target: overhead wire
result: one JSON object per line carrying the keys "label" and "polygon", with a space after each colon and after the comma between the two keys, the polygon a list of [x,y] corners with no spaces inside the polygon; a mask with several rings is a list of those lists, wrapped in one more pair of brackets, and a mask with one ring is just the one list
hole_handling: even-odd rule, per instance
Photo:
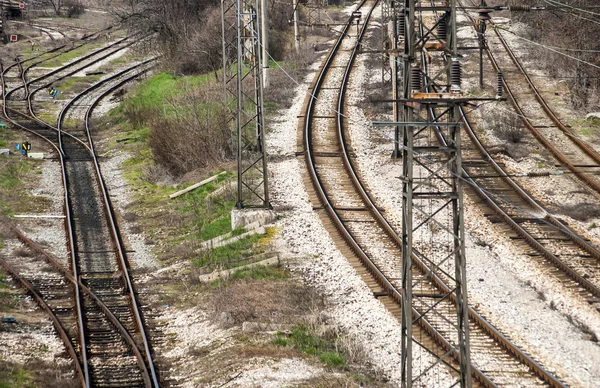
{"label": "overhead wire", "polygon": [[[588,245],[592,244],[590,242],[571,231],[553,224],[543,218],[546,213],[540,217],[540,216],[523,208],[500,196],[491,192],[477,184],[471,177],[466,178],[461,174],[457,174],[448,169],[446,170],[457,179],[479,190],[488,196],[497,200],[529,217],[530,217],[580,241]],[[386,133],[371,125],[366,125],[338,111],[334,108],[330,108],[330,111],[339,115],[350,122],[369,131],[379,134],[382,137],[392,141],[392,143],[397,143],[402,150],[412,152],[415,156],[419,157],[426,162],[430,164],[436,164],[437,162],[433,160],[413,149],[410,149],[399,142],[396,142],[392,135]],[[273,62],[290,80],[298,86],[303,85],[289,74],[281,65],[278,61],[274,59],[267,49],[266,53]],[[311,91],[309,95],[316,100],[319,98]],[[262,42],[258,42],[259,46],[262,46]],[[600,249],[594,245],[590,245],[595,248]],[[503,177],[508,175],[500,175]]]}
{"label": "overhead wire", "polygon": [[582,63],[586,64],[595,68],[600,69],[600,66],[592,63],[573,56],[569,55],[558,50],[554,49],[549,46],[533,41],[518,35],[512,32],[507,29],[496,26],[493,26],[494,29],[504,31],[509,33],[518,38],[534,45],[539,46],[548,50],[567,57]]}
{"label": "overhead wire", "polygon": [[598,16],[600,16],[600,13],[594,12],[587,10],[571,6],[571,5],[559,2],[555,0],[542,0],[546,3],[550,5],[556,6],[558,5],[562,6],[582,12]]}

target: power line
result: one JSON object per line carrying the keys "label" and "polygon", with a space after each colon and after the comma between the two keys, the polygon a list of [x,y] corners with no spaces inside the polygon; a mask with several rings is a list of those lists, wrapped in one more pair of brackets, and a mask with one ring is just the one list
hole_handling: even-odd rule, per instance
{"label": "power line", "polygon": [[571,5],[563,3],[553,0],[543,0],[545,3],[556,6],[558,3],[558,5],[573,9],[581,12],[588,13],[594,15],[600,16],[600,13],[594,12],[579,8],[571,6]]}
{"label": "power line", "polygon": [[[493,193],[482,187],[472,179],[477,177],[466,177],[459,174],[454,174],[451,170],[446,168],[447,172],[466,184],[475,188],[486,194],[489,197],[497,200],[527,216],[537,220],[569,236],[595,248],[597,247],[587,240],[579,236],[573,232],[553,224],[538,215],[523,208],[499,195]],[[428,158],[424,155],[413,149],[408,149],[398,142],[390,135],[375,127],[364,124],[338,111],[334,107],[329,110],[339,115],[355,125],[375,133],[399,145],[403,150],[412,152],[416,156],[420,157],[421,159],[429,164],[439,164],[439,162]],[[283,68],[279,62],[274,59],[267,50],[267,54],[280,70],[291,80],[298,86],[303,85],[294,78]],[[499,175],[500,178],[506,177],[510,178],[510,175]],[[318,99],[311,91],[310,94],[313,98]],[[547,211],[542,207],[547,215]],[[514,112],[510,112],[519,116]]]}
{"label": "power line", "polygon": [[600,69],[600,66],[596,65],[592,63],[578,58],[559,51],[552,48],[543,44],[536,42],[520,36],[506,29],[495,26],[492,27],[498,30],[505,31],[520,39],[532,44],[539,46],[548,50],[575,60],[582,63],[586,64],[595,68]]}

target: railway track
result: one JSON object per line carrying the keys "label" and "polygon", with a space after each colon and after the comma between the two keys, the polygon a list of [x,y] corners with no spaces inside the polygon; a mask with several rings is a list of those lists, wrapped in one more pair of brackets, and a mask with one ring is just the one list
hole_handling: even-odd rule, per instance
{"label": "railway track", "polygon": [[[500,29],[491,21],[496,39],[488,42],[495,48],[488,47],[486,51],[496,71],[502,70],[504,79],[504,87],[508,94],[511,103],[527,128],[533,135],[554,157],[558,162],[592,190],[598,198],[600,194],[600,177],[590,172],[600,171],[600,156],[594,149],[577,137],[573,130],[566,126],[548,104],[532,80],[503,35]],[[515,85],[527,85],[526,90]]]}
{"label": "railway track", "polygon": [[[25,71],[21,70],[25,100],[15,108],[8,107],[14,102],[14,93],[12,99],[6,97],[19,88],[7,91],[5,86],[4,114],[11,123],[47,140],[56,151],[62,167],[62,182],[65,188],[65,211],[72,272],[70,280],[74,290],[74,307],[79,334],[72,336],[71,340],[79,345],[79,363],[83,372],[85,386],[126,387],[158,387],[159,383],[152,357],[152,351],[145,332],[145,325],[131,278],[126,255],[94,150],[89,124],[91,113],[100,100],[117,88],[148,70],[151,61],[146,61],[104,79],[71,100],[60,114],[58,129],[35,117],[32,100],[34,94],[48,83],[48,75],[36,78],[38,84],[31,93],[28,88],[31,83],[26,80]],[[101,49],[52,72],[55,80],[84,69],[88,66],[124,48],[121,40],[113,50]],[[85,130],[74,134],[60,130],[66,112],[73,109],[76,101],[86,98],[87,109],[81,120]],[[94,92],[95,98],[83,97]],[[80,64],[73,70],[73,63]]]}
{"label": "railway track", "polygon": [[[600,298],[600,250],[590,240],[580,236],[550,212],[523,189],[494,159],[479,138],[472,121],[461,108],[462,117],[465,124],[465,133],[468,137],[464,143],[463,151],[465,160],[463,172],[465,178],[469,180],[468,190],[475,194],[474,198],[485,208],[484,213],[492,223],[505,225],[504,230],[511,239],[521,242],[526,254],[546,268],[550,268],[550,273],[568,289],[591,304]],[[490,56],[495,67],[499,69],[497,62]],[[509,85],[505,79],[505,87]]]}
{"label": "railway track", "polygon": [[[350,34],[351,19],[346,26],[322,68],[305,103],[305,114],[301,123],[305,158],[311,184],[314,190],[311,194],[311,201],[319,206],[334,240],[341,240],[340,249],[349,259],[374,293],[396,317],[400,318],[400,270],[401,240],[371,199],[353,166],[351,154],[345,138],[344,93],[358,46],[357,38]],[[483,386],[565,386],[559,380],[514,345],[473,310],[469,308],[473,373],[478,383]],[[447,323],[455,313],[455,302],[450,298],[439,305],[444,315],[421,321],[420,327],[414,327],[415,333],[419,333],[423,346],[434,352],[446,352],[455,357],[457,353],[450,350],[457,332]],[[449,290],[440,276],[423,262],[420,253],[415,250],[413,279],[423,294],[448,294]],[[413,315],[420,316],[427,306],[416,306]],[[448,361],[448,370],[453,374],[454,362]],[[370,11],[359,38],[364,34]],[[364,1],[358,8],[365,7]]]}

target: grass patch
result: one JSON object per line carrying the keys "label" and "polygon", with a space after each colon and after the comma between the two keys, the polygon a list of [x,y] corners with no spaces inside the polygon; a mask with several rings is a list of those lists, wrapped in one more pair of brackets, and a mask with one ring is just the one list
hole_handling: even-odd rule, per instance
{"label": "grass patch", "polygon": [[103,75],[97,74],[93,75],[89,75],[81,77],[71,77],[61,82],[58,86],[59,90],[64,93],[66,92],[73,91],[74,93],[78,93],[84,90],[100,79]]}
{"label": "grass patch", "polygon": [[329,339],[319,337],[310,332],[306,326],[300,325],[292,330],[291,334],[286,338],[283,333],[278,332],[272,342],[273,345],[280,346],[292,347],[299,352],[317,357],[323,363],[330,367],[337,368],[343,368],[346,364],[346,359],[343,353],[337,349],[336,343]]}
{"label": "grass patch", "polygon": [[19,367],[3,371],[0,375],[0,388],[9,388],[20,387],[24,388],[35,387],[34,378],[31,372]]}
{"label": "grass patch", "polygon": [[[15,300],[14,296],[10,291],[8,287],[8,281],[4,272],[0,272],[0,308],[4,313],[9,312],[14,310],[14,304]],[[1,319],[2,314],[0,314]]]}
{"label": "grass patch", "polygon": [[248,268],[244,268],[237,270],[230,275],[230,279],[238,279],[269,280],[283,280],[289,278],[290,276],[289,272],[284,268],[280,266],[274,265],[259,265],[257,266]]}
{"label": "grass patch", "polygon": [[47,205],[48,199],[41,197],[33,197],[26,189],[25,184],[31,182],[35,182],[37,178],[32,176],[39,171],[35,167],[44,162],[24,158],[19,156],[12,156],[8,157],[0,157],[0,215],[12,215],[21,212],[26,212],[39,210]]}
{"label": "grass patch", "polygon": [[84,56],[104,46],[103,44],[87,44],[77,48],[61,54],[54,58],[42,63],[37,66],[42,67],[58,67],[65,64],[70,61],[74,60],[76,58]]}
{"label": "grass patch", "polygon": [[203,267],[209,265],[219,265],[225,268],[232,268],[241,264],[246,264],[245,262],[248,258],[261,252],[253,247],[261,239],[261,235],[251,235],[224,246],[218,247],[208,252],[201,257],[193,260],[194,264],[199,267]]}
{"label": "grass patch", "polygon": [[191,76],[177,77],[170,73],[164,72],[156,75],[141,83],[134,92],[134,96],[127,99],[125,102],[115,109],[113,115],[118,112],[122,112],[128,109],[141,110],[145,110],[160,109],[163,105],[164,99],[176,95],[187,86],[199,86],[204,84],[210,79],[210,75],[206,74],[197,76]]}
{"label": "grass patch", "polygon": [[[229,172],[220,176],[214,181],[196,189],[180,197],[177,209],[179,213],[193,213],[195,218],[190,230],[194,238],[206,241],[218,236],[231,232],[231,210],[235,205],[235,198],[226,195],[222,196],[213,196],[208,198],[209,194],[216,190],[220,183],[233,176],[233,173]],[[242,230],[237,230],[236,235],[245,232]],[[178,190],[185,188],[185,186],[175,188]]]}

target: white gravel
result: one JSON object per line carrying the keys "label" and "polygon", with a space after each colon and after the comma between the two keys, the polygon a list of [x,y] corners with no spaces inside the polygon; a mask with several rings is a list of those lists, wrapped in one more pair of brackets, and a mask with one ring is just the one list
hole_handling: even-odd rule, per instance
{"label": "white gravel", "polygon": [[[131,156],[124,152],[119,152],[115,155],[106,159],[101,162],[101,168],[110,197],[113,206],[122,214],[125,214],[127,205],[131,202],[134,197],[131,192],[126,181],[122,178],[120,168],[125,161]],[[132,252],[128,252],[128,260],[136,269],[146,268],[154,269],[159,266],[150,252],[151,246],[146,244],[144,235],[141,233],[133,233],[132,228],[134,225],[121,218],[120,226],[126,242]]]}
{"label": "white gravel", "polygon": [[[583,323],[600,335],[599,317],[592,307],[572,297],[573,293],[559,284],[542,269],[527,259],[501,230],[490,223],[471,202],[467,200],[466,220],[467,238],[467,255],[470,303],[491,320],[499,329],[552,370],[558,371],[559,375],[575,386],[600,386],[600,351],[600,346],[583,338],[583,333],[569,321],[569,316]],[[401,175],[400,163],[396,163],[389,158],[392,148],[391,140],[382,146],[378,141],[382,137],[379,133],[368,132],[365,126],[352,125],[350,129],[352,143],[361,172],[376,200],[386,211],[386,217],[398,221],[401,214],[401,200],[402,185],[400,180],[394,178]],[[360,115],[360,106],[351,109],[355,122],[367,122]],[[476,246],[474,237],[489,243],[490,247]],[[357,85],[348,89],[360,95],[361,88]],[[545,295],[545,302],[538,298],[538,291]],[[380,76],[372,72],[371,83]],[[383,136],[390,138],[390,132]],[[551,303],[556,309],[549,308]]]}
{"label": "white gravel", "polygon": [[[288,156],[281,161],[273,162],[269,165],[272,204],[275,208],[280,207],[292,209],[280,212],[281,219],[276,223],[281,229],[280,250],[288,250],[290,256],[302,256],[307,258],[294,265],[293,270],[301,273],[304,278],[319,288],[327,299],[329,319],[341,328],[363,348],[367,361],[373,368],[389,379],[392,384],[399,384],[401,380],[400,369],[400,324],[371,293],[371,292],[337,248],[314,211],[303,184],[302,171],[305,167],[304,161],[293,157],[293,153],[296,149],[298,115],[303,114],[301,110],[308,84],[314,76],[310,74],[297,89],[297,96],[292,107],[279,113],[280,121],[272,126],[267,136],[268,150],[271,155],[279,157]],[[445,381],[448,377],[443,372],[437,376],[429,375],[424,377],[422,383],[426,386],[436,386],[435,381]],[[415,348],[415,358],[425,357]],[[331,114],[331,112],[319,112],[323,114]]]}

